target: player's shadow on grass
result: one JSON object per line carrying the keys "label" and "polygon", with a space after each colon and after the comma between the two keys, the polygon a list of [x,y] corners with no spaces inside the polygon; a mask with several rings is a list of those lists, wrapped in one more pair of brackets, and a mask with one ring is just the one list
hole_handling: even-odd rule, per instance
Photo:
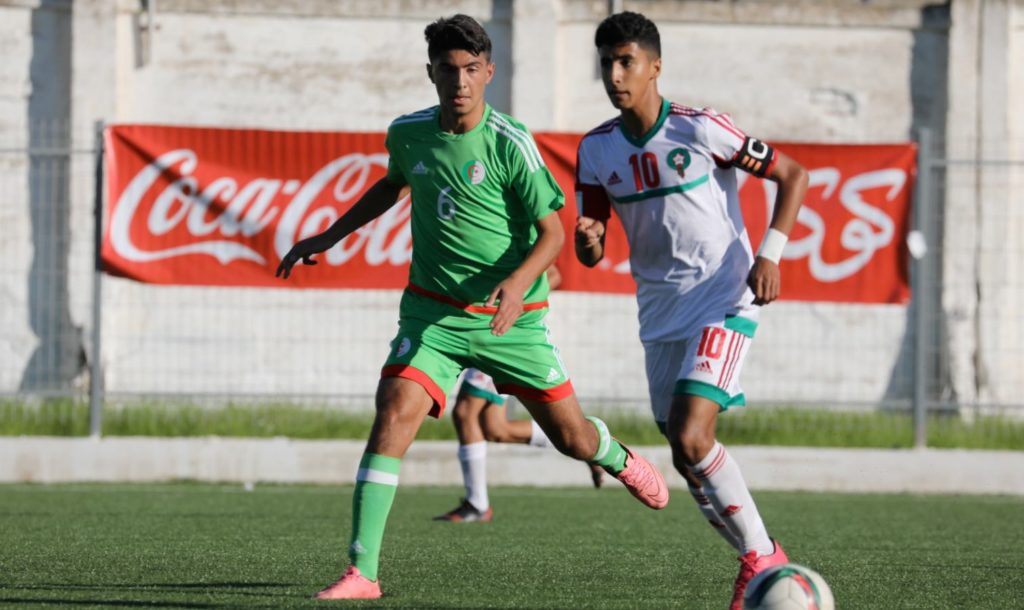
{"label": "player's shadow on grass", "polygon": [[[57,583],[22,586],[0,586],[0,588],[40,591],[92,591],[96,592],[103,591],[115,595],[126,595],[147,592],[160,594],[179,593],[183,591],[200,590],[232,595],[257,596],[265,597],[268,593],[266,589],[277,588],[281,589],[302,586],[298,583],[256,582],[206,582],[202,583],[132,583],[86,584]],[[164,600],[55,599],[0,597],[0,604],[77,605],[129,607],[138,607],[211,608],[225,607],[226,603],[211,603]],[[263,591],[248,591],[244,589],[264,589]],[[290,598],[292,594],[283,594]]]}
{"label": "player's shadow on grass", "polygon": [[0,604],[30,605],[37,606],[53,605],[60,606],[122,607],[177,608],[221,608],[224,604],[192,603],[167,601],[169,602],[155,601],[131,601],[127,600],[115,601],[100,599],[79,599],[75,600],[63,599],[48,599],[0,597]]}

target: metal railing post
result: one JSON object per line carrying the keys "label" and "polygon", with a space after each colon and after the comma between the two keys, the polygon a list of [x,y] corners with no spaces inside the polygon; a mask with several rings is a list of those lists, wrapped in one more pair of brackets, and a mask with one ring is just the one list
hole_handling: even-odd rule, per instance
{"label": "metal railing post", "polygon": [[931,129],[921,127],[918,132],[918,176],[914,209],[914,227],[924,237],[927,248],[920,257],[911,257],[913,267],[912,280],[912,294],[914,329],[913,393],[912,397],[913,413],[914,447],[923,448],[927,446],[927,416],[928,398],[927,394],[928,352],[931,340],[930,327],[928,323],[929,313],[929,301],[928,288],[931,253],[927,250],[934,247],[930,218],[932,183],[932,152]]}
{"label": "metal railing post", "polygon": [[90,398],[89,402],[90,418],[90,437],[99,438],[102,434],[102,415],[103,403],[101,354],[102,322],[102,269],[101,254],[104,220],[103,196],[104,192],[104,122],[98,121],[95,126],[95,149],[94,226],[94,252],[92,322],[92,351],[90,361]]}

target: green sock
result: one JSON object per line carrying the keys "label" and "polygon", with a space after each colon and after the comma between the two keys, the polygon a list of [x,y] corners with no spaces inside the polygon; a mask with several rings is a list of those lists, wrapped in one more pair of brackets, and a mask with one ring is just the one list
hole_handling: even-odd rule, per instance
{"label": "green sock", "polygon": [[597,430],[599,438],[599,446],[597,452],[588,462],[601,466],[614,475],[618,474],[624,469],[627,456],[626,450],[616,439],[612,438],[606,424],[600,419],[589,415],[587,419],[591,421]]}
{"label": "green sock", "polygon": [[380,550],[387,518],[394,499],[397,488],[401,459],[369,453],[364,453],[360,463],[353,498],[353,524],[351,541],[348,552],[352,564],[356,566],[363,576],[373,581],[377,580]]}

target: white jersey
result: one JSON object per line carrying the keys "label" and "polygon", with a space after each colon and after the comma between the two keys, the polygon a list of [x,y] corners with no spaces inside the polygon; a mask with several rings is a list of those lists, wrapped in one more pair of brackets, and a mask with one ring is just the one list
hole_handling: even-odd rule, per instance
{"label": "white jersey", "polygon": [[639,141],[624,133],[620,118],[607,121],[584,136],[578,148],[576,187],[579,214],[607,222],[612,206],[621,220],[629,243],[631,273],[636,281],[641,341],[650,342],[683,340],[706,325],[735,314],[756,322],[758,311],[746,281],[754,259],[739,205],[736,166],[762,177],[774,166],[775,150],[737,129],[728,117],[708,109],[694,109],[665,102],[656,125]]}

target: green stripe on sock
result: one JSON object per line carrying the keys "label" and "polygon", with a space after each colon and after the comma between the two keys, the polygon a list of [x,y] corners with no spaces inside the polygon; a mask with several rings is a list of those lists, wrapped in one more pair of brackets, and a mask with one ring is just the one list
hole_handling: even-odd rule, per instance
{"label": "green stripe on sock", "polygon": [[605,423],[599,418],[592,416],[586,417],[596,427],[599,438],[599,446],[593,457],[588,462],[602,466],[615,476],[624,469],[627,456],[625,449],[617,440],[612,437]]}
{"label": "green stripe on sock", "polygon": [[[356,482],[353,498],[352,518],[353,522],[352,535],[349,547],[349,558],[365,577],[371,580],[377,580],[380,550],[387,519],[397,490],[397,486],[362,480]],[[402,461],[398,458],[366,453],[360,462],[360,468],[379,472],[397,477]]]}

